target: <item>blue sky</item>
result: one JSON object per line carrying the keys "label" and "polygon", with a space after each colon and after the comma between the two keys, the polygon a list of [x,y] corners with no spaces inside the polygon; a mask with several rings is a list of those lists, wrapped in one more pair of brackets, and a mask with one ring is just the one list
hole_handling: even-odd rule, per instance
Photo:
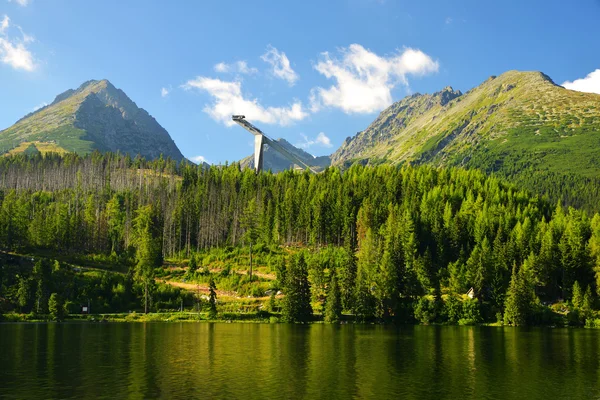
{"label": "blue sky", "polygon": [[4,129],[35,108],[53,100],[56,95],[87,80],[107,78],[163,124],[187,158],[202,157],[212,163],[237,160],[252,152],[251,136],[237,126],[229,126],[228,115],[241,112],[273,138],[282,137],[316,155],[330,154],[348,137],[366,128],[383,108],[413,92],[435,92],[448,85],[465,92],[491,76],[513,69],[543,71],[556,81],[582,91],[600,92],[600,0],[562,1],[396,1],[388,0],[296,1],[152,1],[0,0],[0,129]]}

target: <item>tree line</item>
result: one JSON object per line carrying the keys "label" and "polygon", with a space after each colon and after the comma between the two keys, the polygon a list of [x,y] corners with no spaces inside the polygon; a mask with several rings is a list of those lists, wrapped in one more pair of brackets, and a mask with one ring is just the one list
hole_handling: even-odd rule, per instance
{"label": "tree line", "polygon": [[[474,170],[385,165],[370,167],[355,165],[344,171],[332,167],[317,175],[306,172],[255,173],[236,164],[207,168],[160,159],[151,162],[126,156],[93,154],[89,156],[17,156],[0,159],[0,247],[9,250],[37,249],[74,254],[99,254],[116,259],[134,259],[142,281],[146,270],[149,278],[162,258],[188,259],[194,253],[227,246],[282,245],[311,249],[302,261],[287,260],[292,271],[307,271],[311,298],[327,305],[327,298],[336,299],[332,309],[349,311],[362,318],[434,321],[453,318],[493,320],[501,317],[509,323],[520,324],[534,321],[537,309],[548,303],[563,301],[573,303],[577,285],[593,310],[600,285],[600,216],[547,201],[503,181]],[[281,279],[287,292],[305,292],[303,279],[296,279],[297,285]],[[471,288],[475,295],[474,300],[455,302]],[[460,306],[461,312],[448,311]],[[320,266],[310,266],[311,259]]]}

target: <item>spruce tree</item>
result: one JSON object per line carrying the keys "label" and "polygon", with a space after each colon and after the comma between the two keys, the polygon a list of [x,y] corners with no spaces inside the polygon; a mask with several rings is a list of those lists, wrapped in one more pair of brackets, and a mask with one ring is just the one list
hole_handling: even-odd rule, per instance
{"label": "spruce tree", "polygon": [[197,261],[195,253],[193,253],[190,258],[188,272],[190,275],[195,273],[198,267]]}
{"label": "spruce tree", "polygon": [[135,276],[139,283],[143,286],[144,312],[148,314],[150,303],[150,292],[154,285],[155,268],[161,266],[162,262],[162,253],[161,244],[154,218],[154,211],[151,205],[147,205],[137,210],[137,214],[134,223],[134,242],[136,249],[136,263]]}
{"label": "spruce tree", "polygon": [[209,282],[209,319],[216,319],[217,315],[217,309],[216,302],[217,304],[216,284],[211,274],[211,276]]}
{"label": "spruce tree", "polygon": [[584,294],[582,302],[582,309],[586,314],[591,312],[594,308],[594,301],[592,291],[590,286],[588,285]]}
{"label": "spruce tree", "polygon": [[310,286],[308,279],[308,275],[307,266],[304,253],[301,252],[293,258],[288,267],[282,309],[282,319],[286,322],[307,322],[312,316],[312,308],[310,302],[311,297]]}
{"label": "spruce tree", "polygon": [[52,293],[49,298],[48,305],[49,313],[52,320],[57,321],[62,321],[65,316],[65,309],[63,300],[61,296],[56,293]]}
{"label": "spruce tree", "polygon": [[572,293],[572,303],[573,307],[577,309],[581,308],[583,301],[583,295],[578,281],[574,281],[576,282],[573,284]]}
{"label": "spruce tree", "polygon": [[330,285],[328,289],[325,312],[325,322],[335,322],[339,320],[341,316],[342,312],[341,295],[337,281],[337,277],[334,273],[331,278]]}
{"label": "spruce tree", "polygon": [[522,273],[516,271],[516,266],[513,266],[513,269],[510,284],[507,293],[505,302],[504,323],[508,325],[519,326],[526,325],[530,309],[530,297],[528,292],[527,283]]}

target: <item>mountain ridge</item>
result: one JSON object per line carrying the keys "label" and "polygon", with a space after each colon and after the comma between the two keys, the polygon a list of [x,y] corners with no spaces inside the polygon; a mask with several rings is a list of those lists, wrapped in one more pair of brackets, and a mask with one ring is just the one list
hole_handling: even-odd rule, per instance
{"label": "mountain ridge", "polygon": [[86,81],[76,89],[69,89],[57,95],[52,103],[26,115],[10,127],[0,132],[0,151],[7,152],[24,142],[54,143],[58,147],[66,151],[84,154],[95,150],[128,153],[135,155],[139,154],[150,159],[163,155],[179,161],[185,159],[167,131],[144,109],[139,107],[122,90],[117,88],[106,79]]}
{"label": "mountain ridge", "polygon": [[[486,147],[498,147],[498,139],[503,143],[518,144],[520,133],[522,142],[531,141],[531,136],[524,137],[534,126],[538,131],[537,147],[582,134],[590,129],[595,133],[600,126],[600,95],[570,91],[557,85],[546,75],[540,72],[509,71],[497,77],[492,77],[464,94],[447,88],[432,95],[411,95],[386,108],[365,130],[346,140],[338,150],[332,154],[332,165],[339,165],[360,160],[365,161],[381,160],[394,163],[403,162],[431,162],[438,165],[451,165],[476,166],[469,154]],[[499,153],[510,153],[509,145]],[[600,140],[600,134],[593,133],[593,137]],[[555,145],[553,151],[559,149],[560,145]],[[573,149],[568,144],[562,147]]]}

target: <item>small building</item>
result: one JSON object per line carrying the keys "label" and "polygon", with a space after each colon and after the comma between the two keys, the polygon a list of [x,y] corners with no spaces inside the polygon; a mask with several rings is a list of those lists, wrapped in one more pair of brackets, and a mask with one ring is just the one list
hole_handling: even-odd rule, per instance
{"label": "small building", "polygon": [[84,314],[89,314],[88,306],[82,306],[81,309],[81,313]]}
{"label": "small building", "polygon": [[475,296],[475,292],[473,288],[474,287],[472,287],[468,290],[467,295],[470,299],[473,299]]}

